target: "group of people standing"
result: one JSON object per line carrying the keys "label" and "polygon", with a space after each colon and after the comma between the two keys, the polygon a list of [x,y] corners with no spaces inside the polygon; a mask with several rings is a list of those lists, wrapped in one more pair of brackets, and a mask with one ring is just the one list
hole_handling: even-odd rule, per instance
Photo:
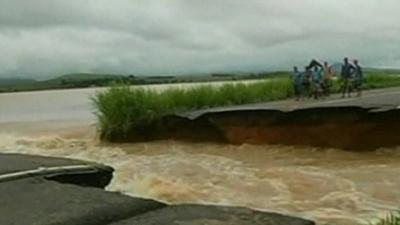
{"label": "group of people standing", "polygon": [[[328,62],[320,63],[314,59],[305,67],[304,72],[300,72],[296,66],[294,67],[293,78],[294,90],[297,101],[309,98],[319,99],[330,95],[332,91],[335,72],[332,67]],[[344,58],[344,61],[342,65],[339,83],[340,92],[342,93],[342,97],[351,97],[351,93],[353,90],[357,91],[359,97],[361,96],[363,77],[363,71],[357,60],[354,60],[352,65],[347,58]]]}

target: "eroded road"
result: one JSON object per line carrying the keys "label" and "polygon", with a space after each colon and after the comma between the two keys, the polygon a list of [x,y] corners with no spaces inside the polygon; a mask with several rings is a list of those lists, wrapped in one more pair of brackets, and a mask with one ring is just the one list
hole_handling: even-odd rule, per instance
{"label": "eroded road", "polygon": [[393,88],[381,89],[365,91],[361,97],[355,97],[354,93],[351,98],[341,98],[341,94],[335,94],[329,97],[318,100],[311,99],[307,99],[303,101],[296,101],[293,99],[264,103],[250,104],[228,107],[220,107],[212,109],[195,111],[195,112],[184,113],[183,115],[194,118],[206,112],[218,112],[236,110],[267,109],[285,111],[290,111],[302,109],[324,107],[351,107],[374,108],[384,110],[400,108],[400,87]]}

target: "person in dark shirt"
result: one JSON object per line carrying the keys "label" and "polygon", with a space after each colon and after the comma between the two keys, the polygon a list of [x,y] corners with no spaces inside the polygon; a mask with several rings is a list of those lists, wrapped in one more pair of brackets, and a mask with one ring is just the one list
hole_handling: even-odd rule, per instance
{"label": "person in dark shirt", "polygon": [[323,65],[315,59],[312,59],[308,66],[305,68],[308,70],[310,70],[316,67],[324,68],[323,67]]}
{"label": "person in dark shirt", "polygon": [[304,73],[300,72],[296,66],[294,67],[293,76],[293,85],[296,98],[296,101],[302,100],[303,96],[303,92],[304,90],[303,86],[304,80]]}
{"label": "person in dark shirt", "polygon": [[357,95],[359,98],[362,94],[362,86],[364,77],[363,76],[363,71],[361,67],[358,62],[358,60],[354,60],[354,73],[353,86],[356,91],[357,91]]}
{"label": "person in dark shirt", "polygon": [[321,84],[320,86],[320,74],[319,68],[323,68],[322,64],[315,59],[312,59],[309,64],[305,67],[305,83],[304,87],[307,94],[308,98],[312,98],[313,97],[317,99],[319,96]]}
{"label": "person in dark shirt", "polygon": [[355,69],[353,65],[350,64],[347,57],[345,58],[344,59],[344,63],[342,66],[341,74],[341,78],[343,83],[341,88],[342,90],[342,97],[343,99],[346,95],[346,93],[348,97],[351,97],[352,83],[352,77]]}
{"label": "person in dark shirt", "polygon": [[316,66],[315,65],[311,74],[312,82],[313,86],[312,87],[314,99],[319,99],[321,96],[322,98],[322,80],[323,82],[322,70],[320,67]]}
{"label": "person in dark shirt", "polygon": [[303,90],[304,96],[308,97],[306,98],[311,98],[312,96],[311,83],[312,79],[311,75],[312,75],[311,69],[310,69],[307,67],[305,67],[304,72],[303,86]]}

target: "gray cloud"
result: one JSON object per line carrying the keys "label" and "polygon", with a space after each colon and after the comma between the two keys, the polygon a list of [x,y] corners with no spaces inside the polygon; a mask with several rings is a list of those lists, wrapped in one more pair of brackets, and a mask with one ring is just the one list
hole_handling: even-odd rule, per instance
{"label": "gray cloud", "polygon": [[338,61],[344,56],[359,58],[367,66],[400,67],[400,16],[397,11],[400,7],[400,0],[304,0],[300,1],[286,0],[251,0],[247,1],[235,0],[100,0],[75,1],[47,0],[0,0],[0,47],[2,54],[0,61],[0,77],[17,76],[43,78],[71,72],[100,72],[146,74],[219,72],[224,71],[248,71],[271,70],[289,68],[295,64],[304,64],[311,58],[319,58],[323,60]]}

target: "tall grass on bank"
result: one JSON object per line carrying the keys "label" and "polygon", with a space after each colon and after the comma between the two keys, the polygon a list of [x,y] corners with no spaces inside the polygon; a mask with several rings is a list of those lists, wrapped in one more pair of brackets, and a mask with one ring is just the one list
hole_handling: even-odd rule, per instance
{"label": "tall grass on bank", "polygon": [[164,115],[186,111],[221,106],[226,106],[269,101],[283,99],[293,96],[292,84],[289,78],[276,78],[254,83],[247,84],[239,83],[228,83],[221,86],[203,85],[185,89],[181,88],[173,88],[163,91],[159,91],[117,84],[112,85],[109,89],[103,92],[99,92],[94,96],[93,101],[97,110],[98,124],[102,139],[111,140],[117,137],[122,139],[137,128],[147,126],[155,123]]}
{"label": "tall grass on bank", "polygon": [[376,220],[378,221],[370,222],[370,225],[400,225],[400,211],[396,211],[398,212],[393,212],[386,215],[386,217]]}

